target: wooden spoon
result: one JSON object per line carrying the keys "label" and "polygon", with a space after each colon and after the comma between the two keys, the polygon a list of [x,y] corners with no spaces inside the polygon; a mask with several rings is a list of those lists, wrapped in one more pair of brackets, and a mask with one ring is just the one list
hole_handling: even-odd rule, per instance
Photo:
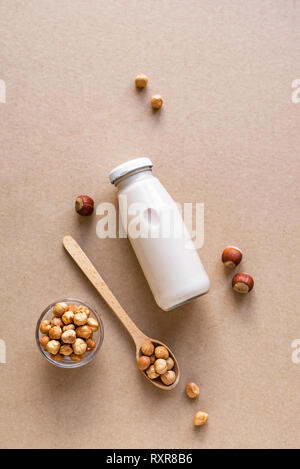
{"label": "wooden spoon", "polygon": [[112,310],[131,336],[136,346],[136,359],[138,359],[141,354],[141,347],[143,343],[150,341],[155,345],[161,345],[167,348],[171,357],[174,361],[174,371],[176,375],[176,380],[172,385],[168,386],[162,383],[162,381],[158,378],[155,380],[150,379],[145,372],[140,370],[143,375],[154,385],[163,390],[171,390],[178,384],[180,376],[179,366],[175,356],[169,348],[163,343],[155,339],[150,338],[141,331],[131,319],[119,303],[98,272],[76,241],[70,236],[65,236],[63,239],[63,244],[65,248],[96,289]]}

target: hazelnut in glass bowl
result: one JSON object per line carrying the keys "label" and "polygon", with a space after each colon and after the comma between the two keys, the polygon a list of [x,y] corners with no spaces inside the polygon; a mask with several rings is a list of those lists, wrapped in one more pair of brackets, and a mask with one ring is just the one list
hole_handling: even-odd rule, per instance
{"label": "hazelnut in glass bowl", "polygon": [[51,363],[56,366],[63,368],[78,368],[90,362],[95,358],[101,347],[103,341],[104,333],[102,320],[94,308],[84,301],[77,299],[66,298],[57,301],[49,305],[42,313],[37,323],[35,335],[38,347],[42,355]]}

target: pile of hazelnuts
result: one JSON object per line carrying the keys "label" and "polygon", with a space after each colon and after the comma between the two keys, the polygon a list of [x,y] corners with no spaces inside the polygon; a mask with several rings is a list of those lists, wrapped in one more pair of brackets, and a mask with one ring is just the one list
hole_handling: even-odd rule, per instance
{"label": "pile of hazelnuts", "polygon": [[155,346],[151,341],[147,341],[142,345],[141,350],[141,356],[137,360],[137,365],[139,369],[145,372],[150,379],[154,380],[158,378],[161,380],[164,385],[169,386],[175,382],[176,378],[176,374],[173,369],[175,364],[173,358],[169,356],[169,352],[167,348],[161,345]]}
{"label": "pile of hazelnuts", "polygon": [[99,322],[94,318],[90,316],[91,312],[87,306],[70,304],[62,302],[54,305],[52,310],[53,316],[52,320],[42,320],[40,326],[40,331],[43,335],[40,339],[40,343],[42,348],[49,353],[50,357],[54,360],[60,362],[68,357],[75,362],[80,362],[84,357],[86,352],[90,352],[96,347],[96,343],[93,339],[93,333],[97,331],[99,327]]}
{"label": "pile of hazelnuts", "polygon": [[[243,294],[247,294],[253,289],[254,285],[254,279],[249,273],[239,272],[233,277],[232,282],[232,286],[233,290],[239,293]],[[232,246],[228,246],[223,250],[222,257],[222,261],[225,266],[229,269],[233,269],[239,265],[242,259],[243,255],[241,250],[237,247]]]}

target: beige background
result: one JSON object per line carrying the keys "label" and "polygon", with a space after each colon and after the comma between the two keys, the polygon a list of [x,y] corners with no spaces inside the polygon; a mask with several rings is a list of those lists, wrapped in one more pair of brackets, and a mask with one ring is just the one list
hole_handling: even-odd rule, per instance
{"label": "beige background", "polygon": [[[0,104],[1,126],[1,277],[0,338],[7,343],[7,364],[0,364],[0,447],[103,448],[128,448],[299,447],[300,365],[293,364],[291,342],[300,336],[299,305],[299,134],[300,105],[291,103],[292,81],[300,76],[300,2],[295,0],[208,1],[196,0],[148,1],[2,0],[0,4],[0,78],[6,81],[7,103]],[[108,183],[108,172],[117,164],[142,155],[152,158],[155,173],[178,202],[205,202],[205,244],[199,252],[212,281],[210,294],[174,311],[163,313],[156,305],[128,241],[96,238],[97,214],[89,219],[79,218],[72,209],[76,195],[88,192],[97,204],[104,201],[116,202],[116,189]],[[98,357],[92,365],[73,371],[54,368],[41,357],[33,340],[36,321],[45,305],[64,296],[75,296],[88,300],[101,312],[105,328],[105,341]],[[125,331],[62,249],[63,234],[72,234],[83,246],[124,307],[143,330],[173,346],[181,365],[182,379],[177,389],[167,394],[149,385],[136,370],[133,345]],[[245,253],[242,269],[253,274],[256,288],[248,297],[239,297],[230,290],[231,274],[225,273],[219,256],[227,243],[239,245]],[[190,379],[199,383],[202,393],[196,402],[186,399],[183,388]],[[194,429],[191,416],[200,408],[209,412],[210,420],[206,427]],[[149,75],[149,88],[143,93],[136,92],[132,81],[139,71]],[[165,100],[163,111],[154,115],[148,104],[152,93],[161,93]]]}

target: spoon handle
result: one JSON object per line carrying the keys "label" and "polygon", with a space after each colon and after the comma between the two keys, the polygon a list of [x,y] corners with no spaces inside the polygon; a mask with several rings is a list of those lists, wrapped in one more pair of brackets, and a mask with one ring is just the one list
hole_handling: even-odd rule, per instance
{"label": "spoon handle", "polygon": [[125,311],[106,284],[94,266],[76,241],[70,236],[65,236],[63,239],[63,245],[73,259],[93,285],[115,314],[127,330],[134,341],[137,347],[140,347],[147,338],[139,328],[138,328]]}

